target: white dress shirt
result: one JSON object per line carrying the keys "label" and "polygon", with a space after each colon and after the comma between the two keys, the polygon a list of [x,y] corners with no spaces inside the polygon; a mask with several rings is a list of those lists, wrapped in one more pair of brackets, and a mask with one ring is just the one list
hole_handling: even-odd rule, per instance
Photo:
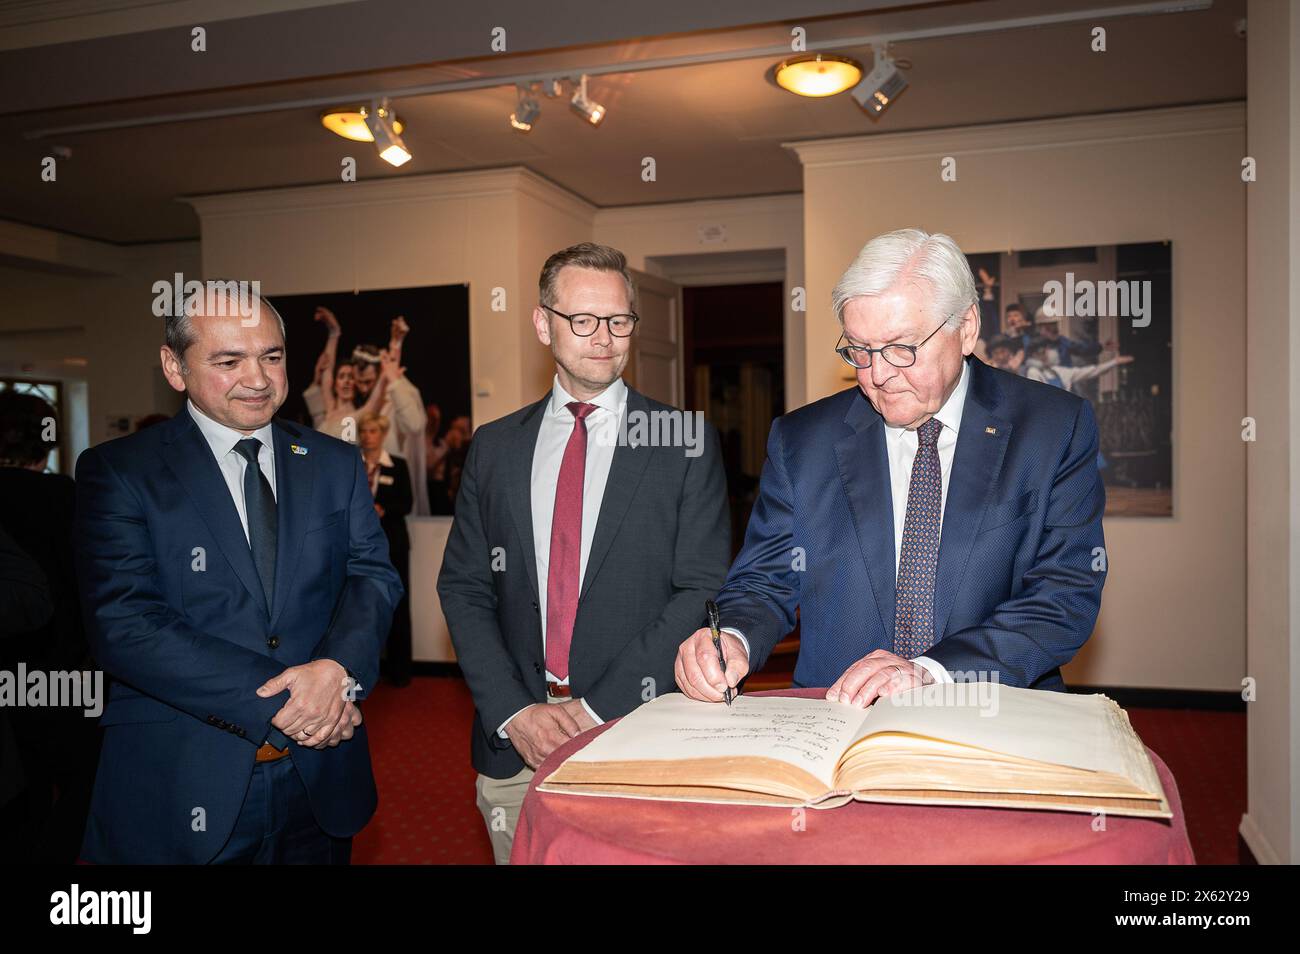
{"label": "white dress shirt", "polygon": [[[534,450],[530,482],[534,548],[537,573],[540,616],[544,657],[547,623],[547,590],[551,534],[557,484],[564,453],[573,430],[576,418],[566,405],[575,400],[561,385],[556,374],[550,400],[545,407]],[[584,577],[618,437],[618,427],[626,406],[627,387],[620,377],[600,394],[584,402],[597,406],[585,419],[588,438],[584,473],[583,506],[580,553],[580,581]],[[597,724],[604,722],[583,699],[582,704]],[[498,736],[506,738],[505,728],[518,712],[498,727]],[[547,681],[568,684],[568,678],[560,680],[547,670]]]}
{"label": "white dress shirt", "polygon": [[[890,477],[893,513],[896,579],[901,553],[911,475],[919,441],[916,429],[884,425]],[[942,515],[946,500],[969,380],[969,364],[963,361],[961,376],[951,395],[934,416],[943,425],[936,443],[941,471],[940,538],[942,533]],[[937,682],[953,682],[952,677],[940,663],[924,655],[911,660],[926,669]],[[726,628],[740,638],[748,655],[748,642],[738,630]]]}
{"label": "white dress shirt", "polygon": [[276,485],[272,428],[270,423],[248,435],[215,421],[199,410],[191,400],[187,400],[187,408],[207,442],[221,471],[237,511],[247,539],[249,539],[246,503],[244,497],[244,476],[248,461],[243,455],[235,451],[235,444],[247,437],[254,437],[261,441],[258,459],[259,467],[269,482],[273,496],[277,496]]}

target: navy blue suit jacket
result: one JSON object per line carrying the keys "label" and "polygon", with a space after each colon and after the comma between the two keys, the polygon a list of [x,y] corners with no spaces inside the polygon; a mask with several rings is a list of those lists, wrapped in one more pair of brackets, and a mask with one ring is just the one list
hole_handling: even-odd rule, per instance
{"label": "navy blue suit jacket", "polygon": [[[1064,690],[1059,670],[1092,634],[1106,572],[1103,533],[1104,488],[1097,468],[1098,432],[1089,402],[1062,390],[1013,375],[968,357],[970,376],[943,515],[935,597],[935,645],[925,654],[953,673],[984,673],[970,677],[1022,687]],[[761,668],[776,643],[792,630],[799,609],[801,647],[794,676],[796,686],[830,686],[855,661],[877,649],[892,650],[895,621],[895,552],[891,487],[883,420],[856,386],[785,415],[773,422],[759,493],[741,551],[718,598],[723,625],[742,631],[751,646],[751,672]]]}
{"label": "navy blue suit jacket", "polygon": [[[364,693],[378,678],[379,654],[402,590],[373,506],[361,456],[355,446],[279,419],[273,423],[278,539],[273,605],[269,608],[229,489],[199,427],[184,406],[172,420],[84,451],[76,466],[77,575],[92,650],[113,683],[100,724],[106,728],[82,857],[94,863],[205,863],[218,853],[232,831],[254,768],[254,755],[289,693],[261,699],[254,690],[284,669],[320,658],[334,659],[355,675]],[[291,744],[291,757],[306,786],[317,822],[333,837],[351,837],[371,818],[377,802],[364,723],[350,740],[320,751]]]}

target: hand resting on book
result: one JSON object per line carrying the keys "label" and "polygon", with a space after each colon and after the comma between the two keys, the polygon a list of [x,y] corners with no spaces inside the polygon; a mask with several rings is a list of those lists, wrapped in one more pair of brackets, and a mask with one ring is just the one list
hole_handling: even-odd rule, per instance
{"label": "hand resting on book", "polygon": [[934,678],[924,667],[884,650],[875,650],[851,665],[827,691],[826,700],[842,702],[862,709],[879,698],[885,698],[906,690],[934,683]]}

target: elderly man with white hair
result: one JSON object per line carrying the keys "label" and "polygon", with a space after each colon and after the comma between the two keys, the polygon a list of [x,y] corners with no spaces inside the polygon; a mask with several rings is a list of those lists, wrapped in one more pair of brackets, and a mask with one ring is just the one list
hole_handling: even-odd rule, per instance
{"label": "elderly man with white hair", "polygon": [[714,702],[764,664],[775,645],[801,621],[801,642],[794,685],[828,688],[826,697],[862,707],[880,698],[933,681],[976,680],[1064,691],[1060,668],[1074,656],[1094,628],[1106,572],[1102,519],[1106,494],[1097,469],[1098,431],[1089,402],[1059,389],[991,367],[972,357],[980,331],[977,292],[966,258],[950,236],[903,228],[877,237],[864,247],[834,289],[833,306],[843,331],[835,351],[856,370],[858,385],[794,411],[773,422],[759,493],[742,548],[717,599],[723,627],[724,670],[706,627],[696,631],[679,646],[675,677],[689,697]]}

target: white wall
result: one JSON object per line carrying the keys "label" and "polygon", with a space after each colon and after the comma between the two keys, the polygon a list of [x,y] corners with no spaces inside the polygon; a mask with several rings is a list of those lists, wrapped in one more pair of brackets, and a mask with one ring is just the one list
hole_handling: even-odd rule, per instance
{"label": "white wall", "polygon": [[[805,166],[804,221],[807,288],[809,295],[807,369],[810,401],[845,387],[832,346],[839,330],[829,305],[832,286],[861,246],[874,235],[908,225],[949,233],[968,252],[1171,240],[1173,253],[1174,513],[1173,518],[1111,518],[1105,524],[1110,571],[1095,634],[1064,674],[1074,684],[1238,690],[1245,663],[1245,450],[1239,434],[1245,394],[1244,321],[1244,197],[1239,171],[1244,141],[1244,109],[1240,103],[1205,107],[861,137],[793,145]],[[940,161],[948,155],[957,159],[957,181],[940,181]]]}
{"label": "white wall", "polygon": [[1300,855],[1300,635],[1300,417],[1300,185],[1300,3],[1251,2],[1248,39],[1248,139],[1245,153],[1257,162],[1257,180],[1246,187],[1248,256],[1245,358],[1249,369],[1245,412],[1257,421],[1257,441],[1247,445],[1247,674],[1255,680],[1256,693],[1248,708],[1248,808],[1239,832],[1261,863],[1297,863]]}

